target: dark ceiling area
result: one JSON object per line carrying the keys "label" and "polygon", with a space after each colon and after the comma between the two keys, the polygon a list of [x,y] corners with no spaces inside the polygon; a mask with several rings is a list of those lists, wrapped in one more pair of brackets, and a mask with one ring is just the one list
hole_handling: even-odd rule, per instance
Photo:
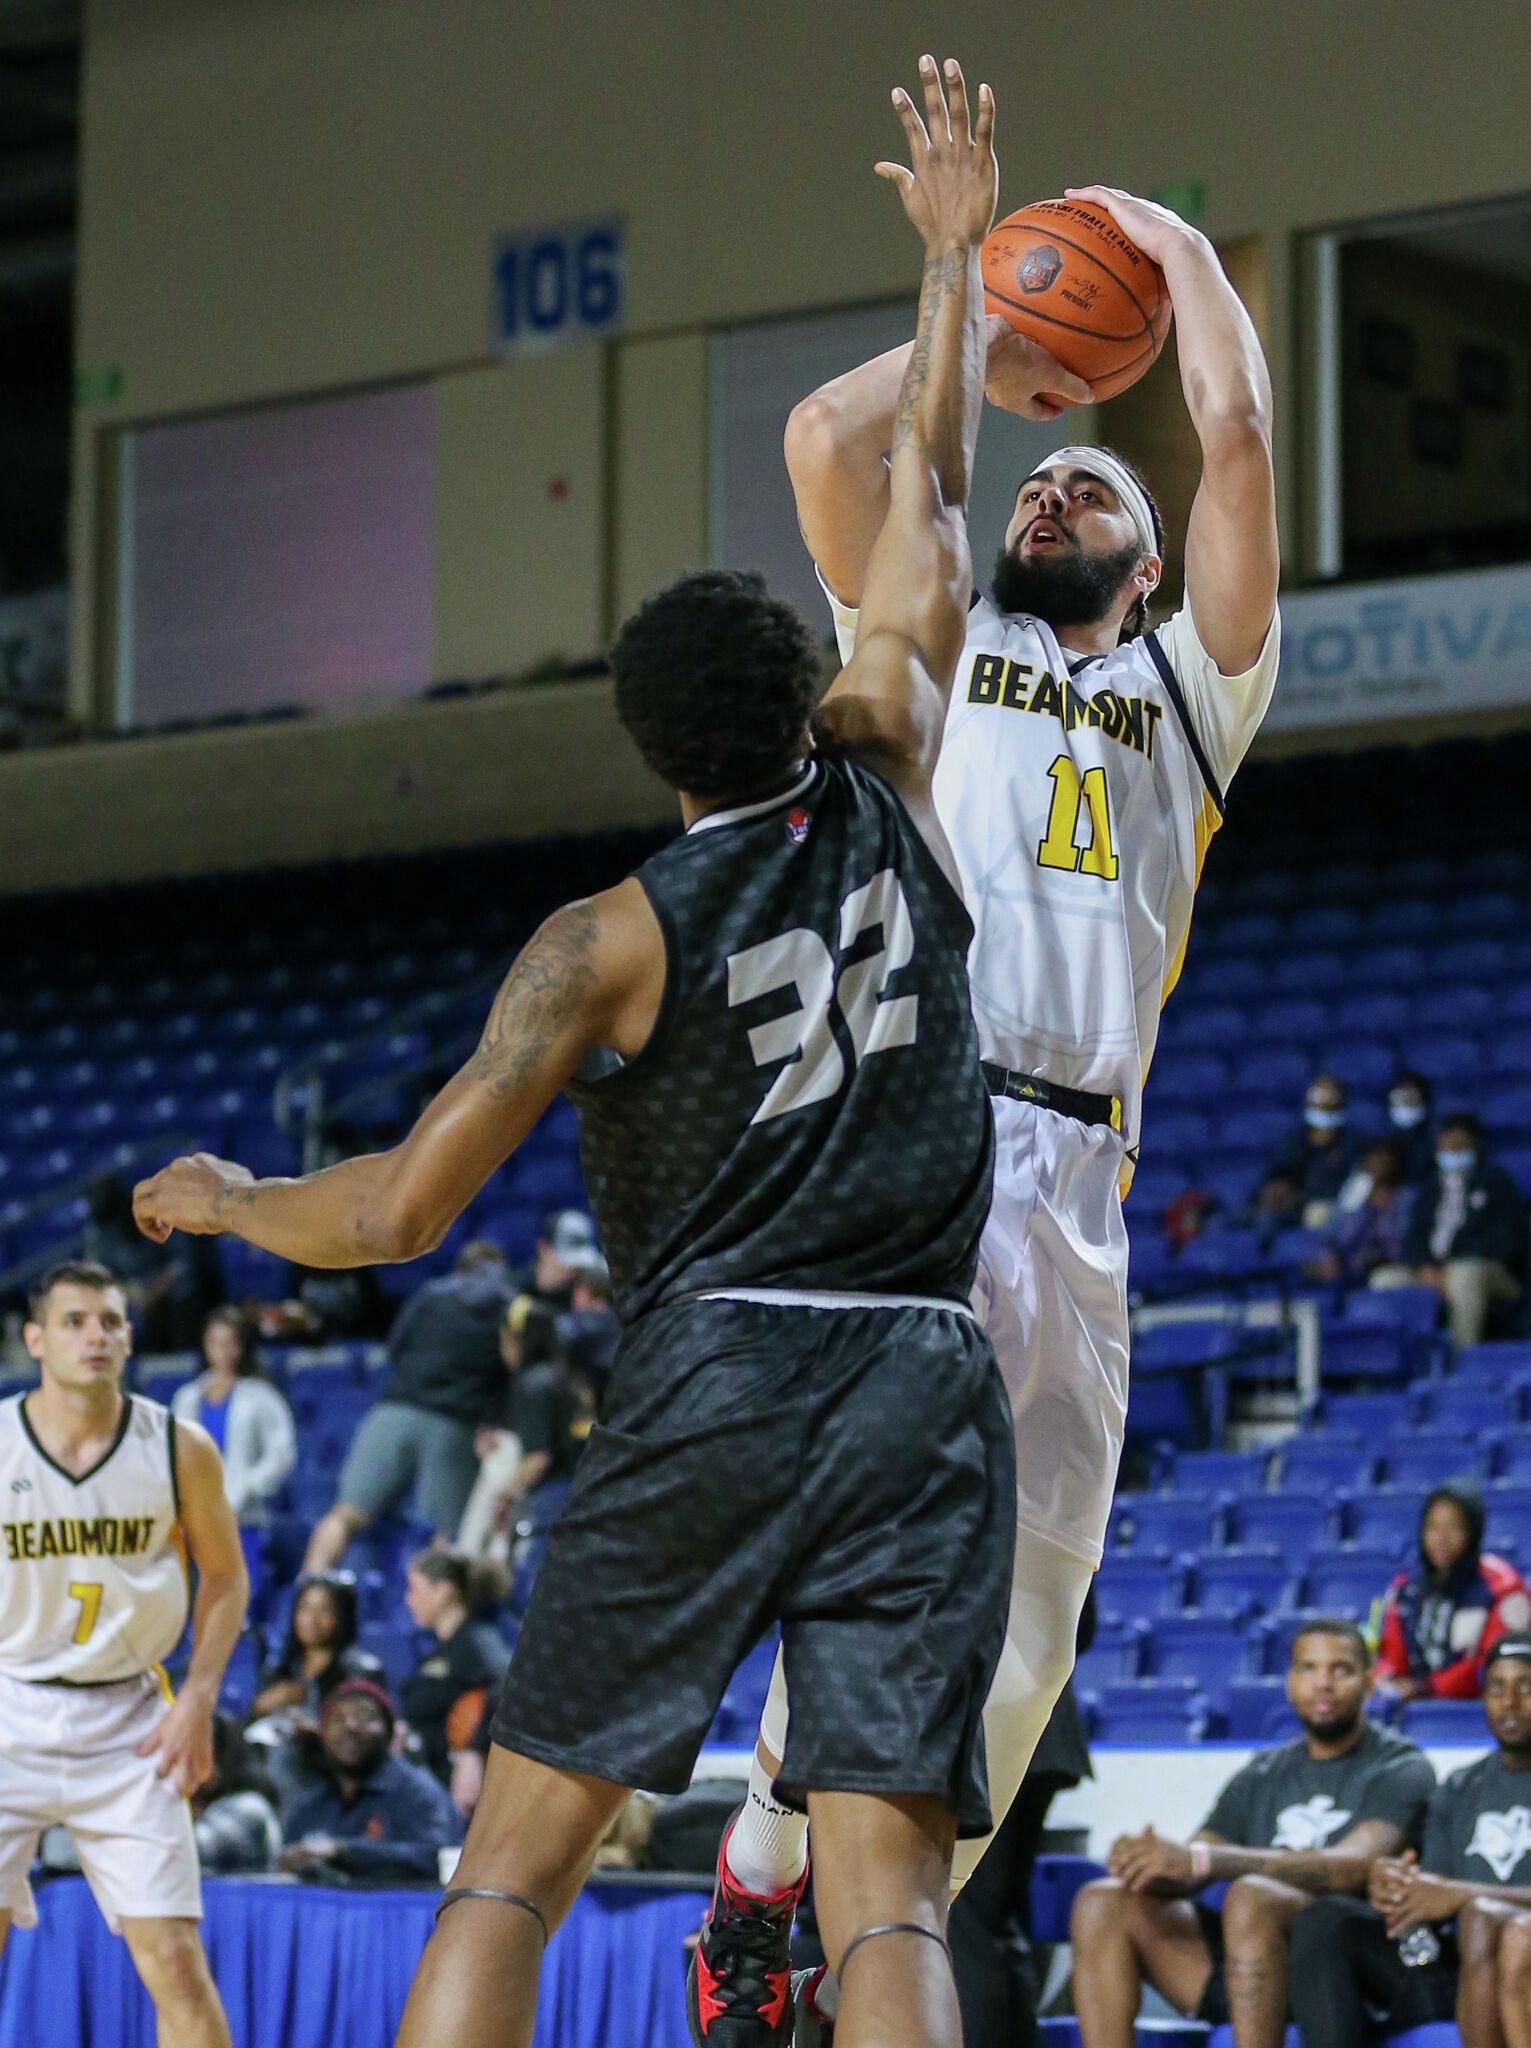
{"label": "dark ceiling area", "polygon": [[0,0],[0,595],[35,589],[64,580],[72,382],[72,322],[78,170],[80,39],[80,0]]}

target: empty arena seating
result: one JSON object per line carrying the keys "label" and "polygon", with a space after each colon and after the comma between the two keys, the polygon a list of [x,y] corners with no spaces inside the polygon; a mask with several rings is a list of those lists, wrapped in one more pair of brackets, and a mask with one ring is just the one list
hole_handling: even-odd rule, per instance
{"label": "empty arena seating", "polygon": [[[1450,1374],[1422,1378],[1392,1391],[1327,1394],[1295,1434],[1269,1452],[1164,1452],[1152,1490],[1120,1493],[1112,1509],[1106,1557],[1097,1581],[1101,1625],[1094,1646],[1080,1659],[1076,1683],[1098,1738],[1122,1742],[1196,1739],[1198,1735],[1253,1742],[1296,1731],[1282,1687],[1294,1632],[1313,1612],[1342,1613],[1368,1623],[1390,1580],[1414,1556],[1423,1503],[1430,1486],[1468,1471],[1479,1477],[1487,1513],[1486,1547],[1526,1567],[1531,1556],[1531,1345],[1509,1340],[1464,1351]],[[1405,1731],[1421,1742],[1480,1740],[1483,1712],[1478,1702],[1419,1701],[1404,1710]]]}

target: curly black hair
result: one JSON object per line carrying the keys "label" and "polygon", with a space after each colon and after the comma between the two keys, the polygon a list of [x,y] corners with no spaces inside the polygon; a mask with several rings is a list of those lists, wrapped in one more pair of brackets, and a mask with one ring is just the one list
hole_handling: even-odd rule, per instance
{"label": "curly black hair", "polygon": [[710,803],[738,802],[768,793],[783,783],[804,751],[805,734],[822,686],[819,648],[809,628],[792,606],[770,598],[761,576],[726,569],[690,574],[646,602],[621,628],[611,652],[618,714],[648,765],[674,789]]}

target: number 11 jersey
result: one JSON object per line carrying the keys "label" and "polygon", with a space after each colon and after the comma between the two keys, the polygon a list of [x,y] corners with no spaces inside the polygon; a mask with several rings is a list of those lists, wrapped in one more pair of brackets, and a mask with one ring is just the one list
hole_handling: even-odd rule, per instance
{"label": "number 11 jersey", "polygon": [[964,962],[974,926],[895,792],[856,760],[829,752],[815,756],[777,797],[705,816],[637,871],[665,938],[665,995],[647,1045],[627,1064],[599,1055],[568,1088],[578,1112],[584,1178],[624,1321],[685,1295],[742,1288],[968,1299],[992,1184],[992,1118],[979,1064]]}

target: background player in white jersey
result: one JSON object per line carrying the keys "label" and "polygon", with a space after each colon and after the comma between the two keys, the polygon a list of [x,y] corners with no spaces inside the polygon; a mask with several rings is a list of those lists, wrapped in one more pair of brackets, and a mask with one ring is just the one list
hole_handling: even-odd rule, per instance
{"label": "background player in white jersey", "polygon": [[[188,1795],[212,1773],[212,1717],[222,1674],[243,1622],[249,1588],[237,1525],[225,1497],[218,1451],[201,1426],[174,1420],[163,1406],[121,1391],[132,1335],[122,1292],[106,1268],[82,1261],[55,1268],[34,1295],[24,1339],[41,1372],[38,1388],[0,1404],[0,1940],[37,1919],[26,1876],[42,1829],[57,1822],[68,1828],[93,1893],[112,1927],[121,1931],[156,2009],[160,2048],[228,2048],[229,2032],[199,1938],[200,1877]],[[180,1637],[188,1608],[187,1554],[198,1569],[191,1666],[173,1703],[160,1663]]]}
{"label": "background player in white jersey", "polygon": [[[1022,482],[994,573],[992,600],[974,598],[933,788],[977,930],[970,957],[974,1010],[997,1119],[996,1193],[980,1256],[979,1291],[1015,1413],[1018,1472],[1018,1542],[1008,1644],[984,1717],[995,1820],[1010,1802],[1072,1664],[1077,1616],[1101,1550],[1122,1441],[1128,1368],[1127,1243],[1120,1204],[1137,1152],[1140,1097],[1164,1002],[1178,974],[1202,860],[1229,782],[1268,705],[1277,667],[1279,557],[1270,445],[1271,385],[1256,333],[1205,236],[1165,209],[1105,187],[1070,194],[1101,205],[1164,271],[1174,309],[1184,395],[1202,448],[1202,472],[1185,539],[1186,605],[1152,635],[1143,633],[1162,567],[1163,527],[1141,478],[1108,450],[1065,447]],[[885,451],[908,346],[883,355],[813,393],[791,415],[785,447],[803,533],[832,603],[843,655],[852,647],[866,563],[889,503]],[[747,1891],[766,1901],[801,1880],[804,1824],[771,1800],[772,1767],[787,1729],[779,1666],[746,1807],[728,1840],[729,1868]],[[990,319],[989,398],[1042,419],[1059,409],[1044,394],[1089,395],[1041,351]],[[702,1946],[726,1977],[732,1918],[745,1945],[752,1931],[718,1896]],[[953,1881],[971,1873],[985,1844],[959,1844]]]}

